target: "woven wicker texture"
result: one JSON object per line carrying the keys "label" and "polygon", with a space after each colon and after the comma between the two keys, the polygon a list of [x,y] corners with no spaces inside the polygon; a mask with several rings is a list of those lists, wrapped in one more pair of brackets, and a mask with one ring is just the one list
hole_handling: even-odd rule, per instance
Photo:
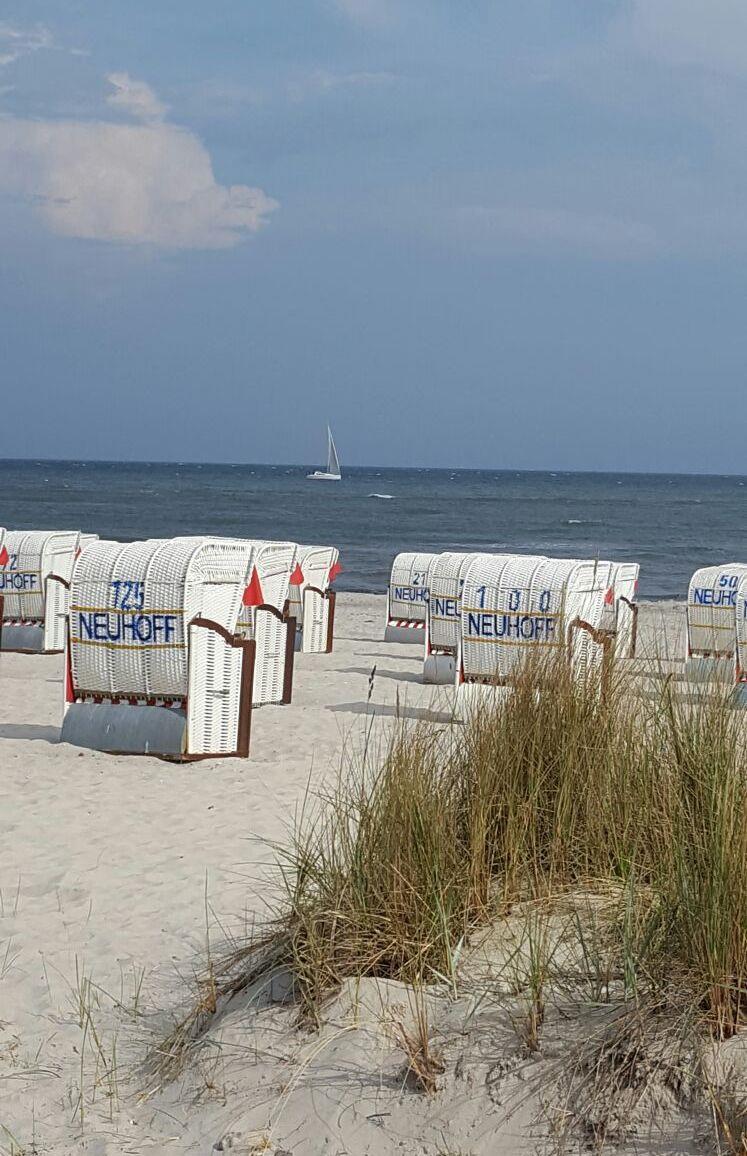
{"label": "woven wicker texture", "polygon": [[[290,577],[295,565],[298,546],[294,543],[278,541],[254,540],[250,543],[253,549],[252,569],[256,569],[262,592],[262,600],[264,604],[270,605],[283,612],[289,596]],[[237,629],[246,637],[254,637],[254,628],[255,607],[242,606]],[[252,577],[249,573],[247,580]]]}
{"label": "woven wicker texture", "polygon": [[241,647],[232,647],[217,632],[198,626],[188,626],[189,686],[187,721],[187,753],[191,755],[202,754],[226,754],[236,751],[239,722],[243,652]]}
{"label": "woven wicker texture", "polygon": [[[612,628],[615,635],[614,654],[617,659],[632,657],[635,637],[635,615],[629,603],[635,603],[640,567],[638,563],[612,563],[612,583],[614,599],[612,604],[613,620]],[[605,600],[605,610],[602,622],[602,628],[607,629],[606,615],[610,604]]]}
{"label": "woven wicker texture", "polygon": [[476,558],[483,556],[476,553],[446,552],[438,555],[430,570],[429,579],[429,597],[426,616],[427,628],[426,651],[456,655],[461,629],[461,606],[464,578],[469,567]]}
{"label": "woven wicker texture", "polygon": [[104,541],[90,544],[81,552],[73,571],[70,599],[71,662],[74,686],[86,692],[142,697],[183,696],[187,694],[187,668],[186,625],[199,614],[214,620],[230,632],[235,631],[253,549],[246,542],[200,538],[181,538],[124,544]]}
{"label": "woven wicker texture", "polygon": [[604,608],[604,598],[611,581],[611,565],[607,563],[513,555],[499,557],[479,556],[470,565],[465,576],[462,597],[462,625],[460,655],[464,678],[469,681],[509,680],[530,653],[548,653],[567,646],[575,669],[580,673],[601,664],[602,649],[588,633],[569,629],[574,620],[580,618],[594,628],[599,628]]}
{"label": "woven wicker texture", "polygon": [[702,568],[693,573],[688,590],[687,617],[687,657],[731,658],[735,653],[737,624],[736,609],[740,582],[747,574],[747,565],[738,563],[727,563],[722,565]]}
{"label": "woven wicker texture", "polygon": [[329,618],[331,606],[329,592],[320,594],[316,588],[306,587],[303,593],[303,616],[302,649],[304,653],[323,653],[327,652]]}
{"label": "woven wicker texture", "polygon": [[747,573],[741,577],[738,585],[735,609],[736,668],[737,677],[741,680],[747,679]]}
{"label": "woven wicker texture", "polygon": [[[296,620],[299,627],[304,625],[304,592],[308,586],[313,586],[324,592],[329,588],[329,576],[332,566],[336,564],[339,558],[339,551],[333,547],[298,545],[297,549],[296,560],[303,574],[303,582],[289,586],[289,612]],[[313,609],[316,604],[312,599],[311,604]]]}
{"label": "woven wicker texture", "polygon": [[43,624],[45,615],[45,590],[47,577],[53,573],[69,580],[78,547],[80,535],[78,531],[6,531],[2,544],[8,555],[6,565],[0,568],[0,591],[4,597],[3,622],[35,622]]}
{"label": "woven wicker texture", "polygon": [[256,655],[252,699],[254,705],[263,705],[282,702],[285,673],[286,645],[288,625],[270,612],[260,608],[256,611],[255,623]]}
{"label": "woven wicker texture", "polygon": [[388,590],[387,617],[388,623],[411,622],[424,626],[425,624],[431,568],[438,559],[439,554],[421,553],[400,553],[394,558]]}

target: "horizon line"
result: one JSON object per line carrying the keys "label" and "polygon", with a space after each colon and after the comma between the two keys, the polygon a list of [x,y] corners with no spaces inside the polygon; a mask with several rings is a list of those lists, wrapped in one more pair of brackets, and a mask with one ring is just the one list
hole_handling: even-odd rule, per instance
{"label": "horizon line", "polygon": [[[726,478],[747,478],[747,474],[701,470],[686,471],[680,470],[610,469],[550,467],[439,466],[365,464],[344,466],[350,471],[384,470],[404,472],[436,472],[493,473],[505,475],[528,474],[549,474],[554,475],[585,474],[603,476],[699,477]],[[290,468],[302,470],[310,468],[314,463],[284,462],[242,462],[205,460],[169,459],[66,458],[28,456],[24,457],[0,457],[0,466],[9,464],[68,465],[168,466],[246,468],[258,467],[272,469]]]}

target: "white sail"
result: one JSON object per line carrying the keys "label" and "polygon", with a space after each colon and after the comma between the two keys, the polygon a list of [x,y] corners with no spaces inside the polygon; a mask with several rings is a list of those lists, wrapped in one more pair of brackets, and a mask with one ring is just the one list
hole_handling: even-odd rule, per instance
{"label": "white sail", "polygon": [[328,453],[327,472],[331,475],[341,476],[339,460],[331,430],[328,425]]}

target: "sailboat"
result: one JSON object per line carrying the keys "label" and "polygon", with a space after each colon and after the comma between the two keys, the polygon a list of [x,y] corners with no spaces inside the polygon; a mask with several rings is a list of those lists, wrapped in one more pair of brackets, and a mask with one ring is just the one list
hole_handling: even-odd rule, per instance
{"label": "sailboat", "polygon": [[341,480],[341,476],[339,460],[331,430],[328,424],[327,429],[328,437],[327,470],[317,470],[307,476],[308,479],[315,480]]}

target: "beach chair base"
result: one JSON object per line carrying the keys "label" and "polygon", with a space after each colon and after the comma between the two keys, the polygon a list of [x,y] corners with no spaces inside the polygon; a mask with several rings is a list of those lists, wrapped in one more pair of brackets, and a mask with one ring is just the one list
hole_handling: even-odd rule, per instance
{"label": "beach chair base", "polygon": [[447,684],[453,684],[455,680],[456,664],[456,659],[454,655],[443,653],[433,653],[425,657],[423,672],[423,683],[440,685]]}
{"label": "beach chair base", "polygon": [[11,651],[29,653],[44,653],[44,627],[42,623],[18,624],[7,624],[2,625],[2,632],[0,636],[0,648],[4,651]]}
{"label": "beach chair base", "polygon": [[497,685],[493,683],[471,682],[465,682],[457,685],[456,704],[456,717],[464,721],[476,713],[492,709],[511,692],[506,685]]}
{"label": "beach chair base", "polygon": [[67,709],[61,731],[60,740],[80,747],[118,754],[148,754],[183,759],[186,742],[186,715],[183,710],[165,707],[98,703],[71,703]]}
{"label": "beach chair base", "polygon": [[425,625],[419,622],[416,627],[406,626],[400,626],[393,624],[387,624],[385,629],[384,640],[387,643],[392,642],[414,644],[422,646],[424,642],[425,634]]}

